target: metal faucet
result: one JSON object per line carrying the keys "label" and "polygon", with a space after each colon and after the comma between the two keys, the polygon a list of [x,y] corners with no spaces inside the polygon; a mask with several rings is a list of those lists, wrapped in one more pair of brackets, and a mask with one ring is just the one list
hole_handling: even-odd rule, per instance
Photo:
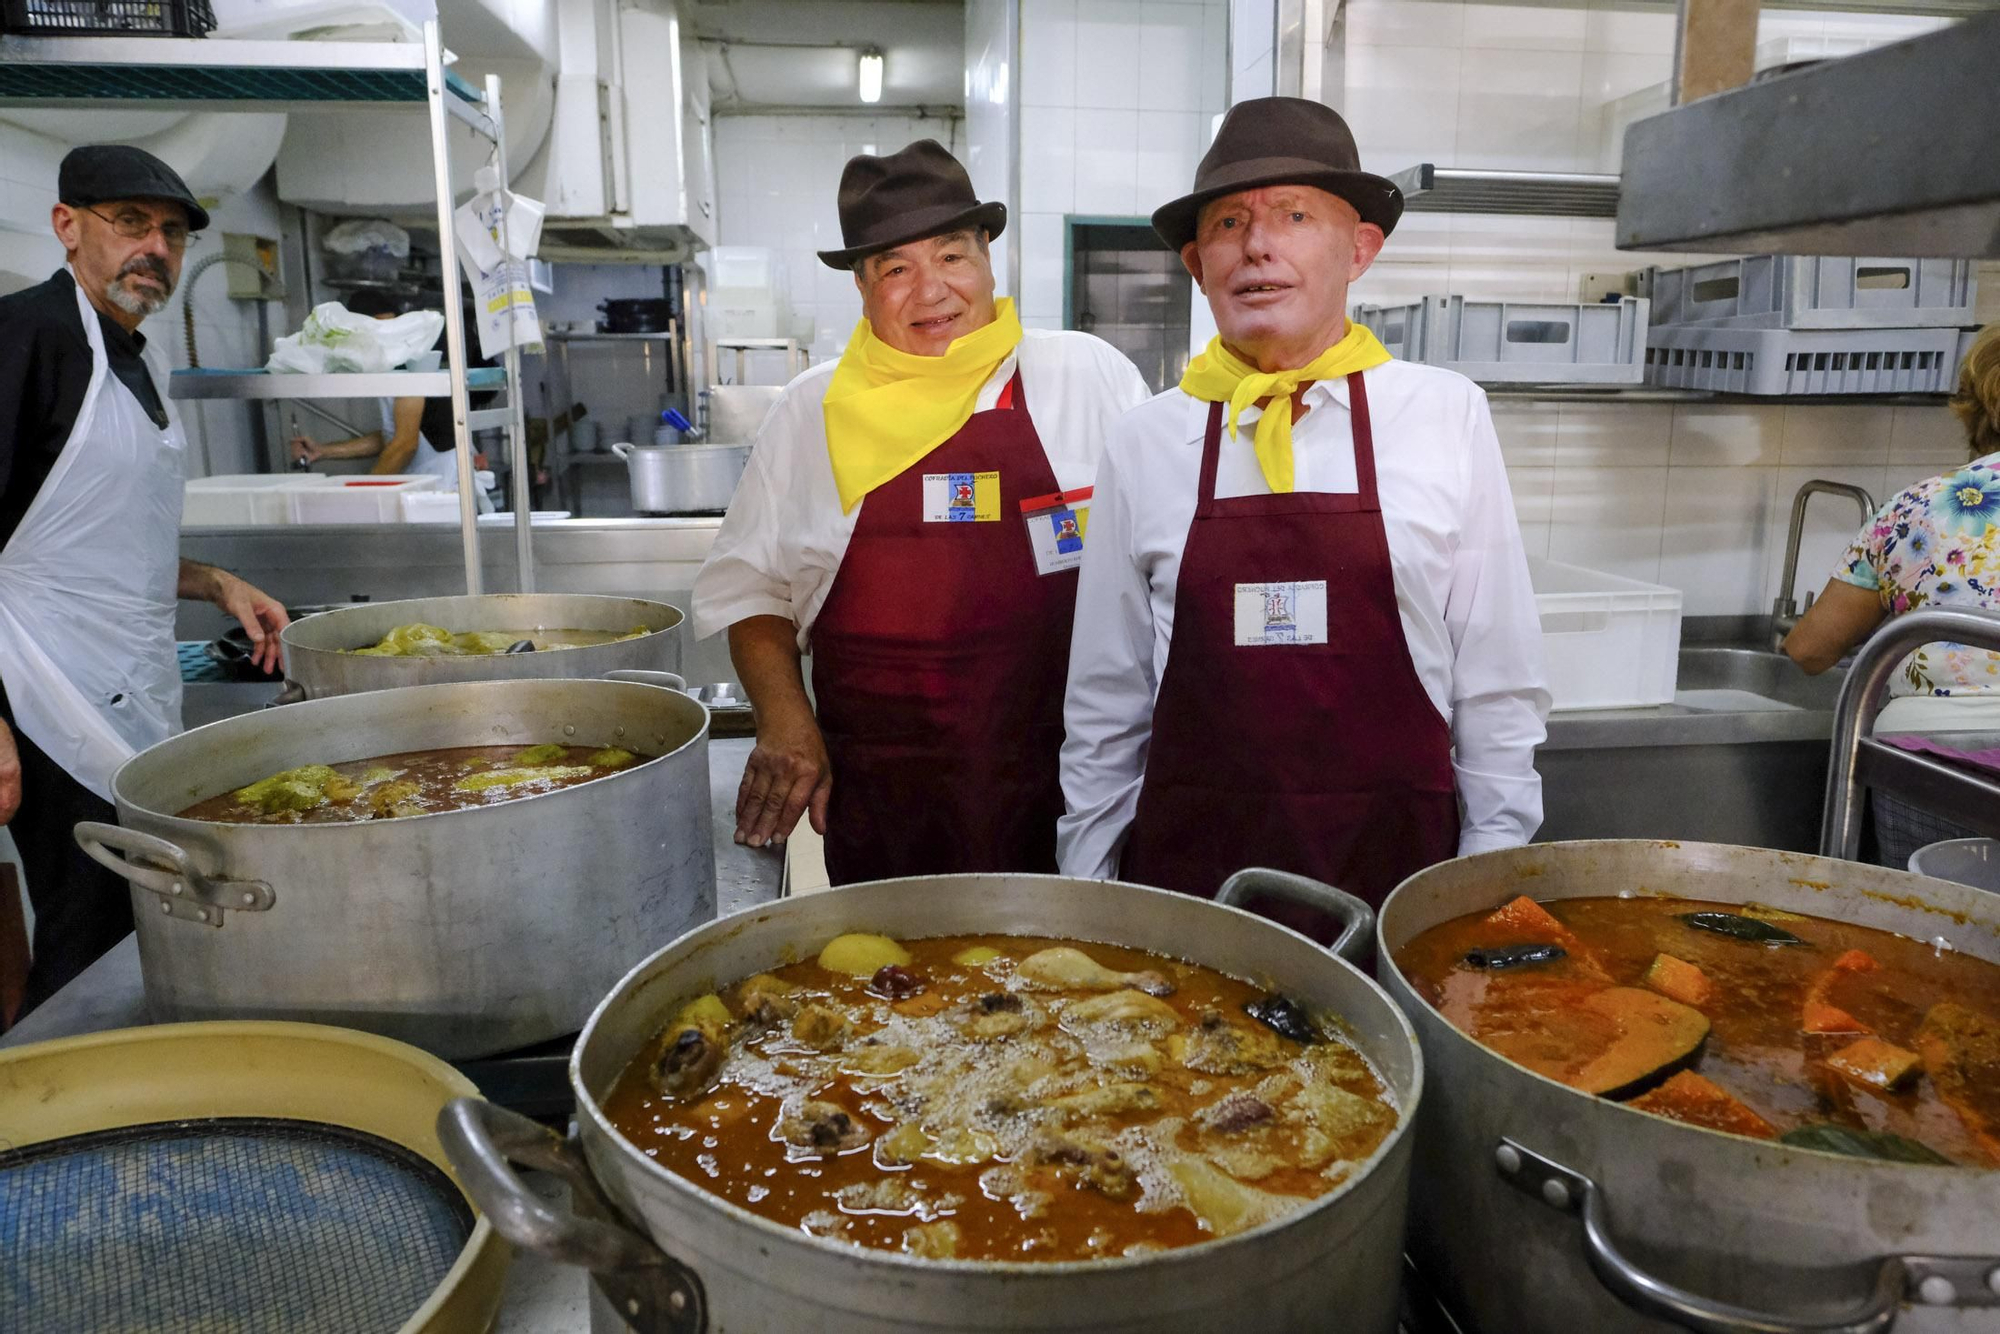
{"label": "metal faucet", "polygon": [[[1772,608],[1772,644],[1775,651],[1782,651],[1783,642],[1801,618],[1803,612],[1793,597],[1803,533],[1804,520],[1810,496],[1816,492],[1844,496],[1856,502],[1860,508],[1864,525],[1874,516],[1878,506],[1869,492],[1862,487],[1815,478],[1803,484],[1793,498],[1781,586]],[[1812,605],[1814,594],[1810,589],[1806,594],[1805,610]]]}

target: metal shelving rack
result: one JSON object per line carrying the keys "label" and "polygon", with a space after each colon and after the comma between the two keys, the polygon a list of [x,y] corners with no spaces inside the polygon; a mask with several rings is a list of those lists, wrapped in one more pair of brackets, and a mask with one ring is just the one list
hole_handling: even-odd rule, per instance
{"label": "metal shelving rack", "polygon": [[[2000,837],[2000,779],[1877,740],[1871,735],[1889,677],[1909,652],[1927,643],[1954,642],[2000,652],[2000,615],[1965,609],[1927,609],[1897,617],[1863,646],[1844,680],[1836,709],[1820,853],[1851,861],[1858,855],[1863,811],[1861,792],[1872,787],[1901,796],[1938,816],[1994,837]],[[1994,739],[1953,733],[1954,742],[1978,748]]]}
{"label": "metal shelving rack", "polygon": [[[483,94],[447,69],[438,23],[424,23],[422,44],[162,38],[0,36],[0,106],[95,109],[122,107],[244,112],[281,111],[301,106],[356,109],[422,104],[428,108],[440,249],[447,288],[455,296],[459,275],[447,126],[454,118],[494,145],[502,181],[507,180],[498,78],[488,76]],[[459,482],[461,534],[468,594],[483,592],[471,431],[500,426],[509,432],[520,588],[533,591],[529,481],[518,350],[509,349],[504,370],[507,406],[471,413],[468,389],[495,383],[492,371],[468,373],[462,303],[444,300],[448,370],[357,375],[270,375],[260,371],[175,373],[169,385],[174,399],[260,399],[425,396],[451,398]]]}

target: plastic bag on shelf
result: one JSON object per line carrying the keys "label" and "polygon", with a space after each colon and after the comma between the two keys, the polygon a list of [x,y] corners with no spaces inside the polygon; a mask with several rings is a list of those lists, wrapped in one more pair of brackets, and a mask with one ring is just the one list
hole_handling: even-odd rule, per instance
{"label": "plastic bag on shelf", "polygon": [[377,219],[352,219],[338,224],[327,231],[321,241],[323,249],[333,254],[356,255],[371,251],[384,251],[399,260],[407,259],[410,252],[410,236],[407,231],[385,220]]}
{"label": "plastic bag on shelf", "polygon": [[329,373],[375,373],[395,370],[432,349],[444,327],[444,316],[438,311],[414,311],[386,320],[355,314],[336,301],[315,306],[300,332],[278,338],[266,369],[273,372],[314,374]]}

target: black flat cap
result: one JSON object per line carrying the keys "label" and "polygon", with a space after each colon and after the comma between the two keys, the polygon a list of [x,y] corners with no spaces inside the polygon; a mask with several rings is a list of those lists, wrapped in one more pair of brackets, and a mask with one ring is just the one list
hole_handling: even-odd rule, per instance
{"label": "black flat cap", "polygon": [[851,268],[855,261],[905,243],[973,227],[983,229],[990,238],[1000,236],[1006,224],[1004,203],[978,201],[966,169],[938,142],[924,138],[889,156],[856,155],[846,163],[839,188],[838,209],[845,248],[818,252],[822,262],[835,269]]}
{"label": "black flat cap", "polygon": [[178,174],[161,159],[140,148],[119,144],[97,144],[75,147],[61,160],[58,178],[58,197],[64,204],[79,206],[124,199],[153,199],[179,203],[187,210],[189,230],[198,232],[209,226],[210,217]]}
{"label": "black flat cap", "polygon": [[1377,225],[1386,235],[1392,231],[1403,210],[1404,198],[1398,187],[1385,178],[1361,171],[1356,143],[1343,117],[1324,104],[1293,97],[1270,97],[1241,102],[1227,112],[1214,141],[1198,166],[1192,192],[1157,209],[1150,218],[1157,234],[1176,252],[1194,239],[1200,207],[1214,198],[1266,186],[1292,183],[1316,187],[1344,199],[1356,209],[1363,221]]}

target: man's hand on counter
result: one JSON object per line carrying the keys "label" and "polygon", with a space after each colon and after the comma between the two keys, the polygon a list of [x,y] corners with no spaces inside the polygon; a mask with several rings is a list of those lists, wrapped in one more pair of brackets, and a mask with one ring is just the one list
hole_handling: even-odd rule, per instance
{"label": "man's hand on counter", "polygon": [[832,780],[827,749],[809,708],[804,710],[760,711],[756,744],[747,763],[738,795],[736,841],[754,847],[784,843],[803,813],[809,813],[813,830],[824,835]]}
{"label": "man's hand on counter", "polygon": [[5,722],[0,722],[0,826],[7,825],[18,811],[22,795],[22,772],[17,747],[11,730]]}
{"label": "man's hand on counter", "polygon": [[252,644],[252,661],[266,673],[277,671],[281,663],[280,633],[291,622],[283,604],[228,571],[184,559],[180,566],[178,594],[181,598],[210,602],[242,624]]}

